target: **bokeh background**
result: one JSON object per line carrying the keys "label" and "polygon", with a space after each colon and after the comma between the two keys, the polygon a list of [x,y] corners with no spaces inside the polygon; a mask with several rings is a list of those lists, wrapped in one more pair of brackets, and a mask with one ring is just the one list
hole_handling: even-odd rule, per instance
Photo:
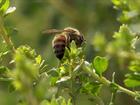
{"label": "bokeh background", "polygon": [[[107,45],[113,40],[112,35],[113,37],[114,32],[118,31],[121,24],[125,23],[132,27],[132,30],[134,26],[137,32],[140,24],[137,17],[137,21],[130,21],[122,17],[118,18],[122,15],[122,11],[114,9],[113,3],[109,0],[11,0],[14,2],[10,5],[16,6],[16,11],[12,14],[5,18],[5,24],[10,32],[12,40],[16,46],[28,44],[37,51],[37,53],[41,54],[48,64],[52,67],[58,65],[58,61],[55,56],[51,45],[52,43],[53,35],[45,35],[41,32],[46,29],[56,28],[57,29],[63,29],[66,27],[73,27],[79,29],[83,33],[87,43],[85,50],[86,60],[91,61],[96,55],[105,56],[109,53]],[[123,79],[124,81],[124,74],[128,72],[127,68],[120,62],[124,62],[116,56],[111,56],[110,64],[109,69],[105,74],[105,75],[109,80],[114,70],[116,73],[116,82],[124,87]],[[0,105],[15,105],[16,101],[15,95],[7,92],[8,88],[6,87],[6,83],[0,83]],[[116,105],[138,105],[132,98],[125,94],[121,93],[116,96]],[[109,102],[110,98],[111,92],[105,87],[99,95],[103,98],[105,105]],[[80,96],[79,99],[79,105],[93,105],[93,103],[89,103],[86,96]],[[129,0],[137,3],[136,4],[139,9],[140,5],[137,4],[140,0]],[[126,1],[128,0],[123,0]]]}

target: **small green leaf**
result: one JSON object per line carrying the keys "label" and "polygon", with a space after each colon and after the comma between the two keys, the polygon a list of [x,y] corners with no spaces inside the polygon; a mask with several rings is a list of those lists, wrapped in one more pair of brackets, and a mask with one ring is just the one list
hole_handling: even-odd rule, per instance
{"label": "small green leaf", "polygon": [[58,79],[58,77],[51,77],[50,82],[52,86],[55,85]]}
{"label": "small green leaf", "polygon": [[68,81],[70,78],[69,76],[65,76],[61,78],[61,79],[56,82],[57,83]]}
{"label": "small green leaf", "polygon": [[81,92],[84,93],[88,93],[92,95],[97,95],[99,92],[102,85],[100,83],[96,82],[89,82],[85,83],[82,87]]}
{"label": "small green leaf", "polygon": [[53,68],[49,71],[48,70],[48,74],[54,77],[58,77],[59,75],[57,69]]}
{"label": "small green leaf", "polygon": [[0,66],[0,74],[6,72],[8,69],[5,67],[4,66]]}
{"label": "small green leaf", "polygon": [[70,45],[71,56],[70,54],[71,57],[75,57],[77,55],[78,51],[76,45],[74,41],[72,41]]}
{"label": "small green leaf", "polygon": [[6,16],[9,14],[13,13],[16,9],[16,7],[9,7],[5,13],[5,17]]}
{"label": "small green leaf", "polygon": [[137,72],[138,71],[139,73],[140,69],[140,61],[138,60],[134,60],[136,61],[131,61],[130,66],[129,64],[129,69],[132,71],[136,71]]}
{"label": "small green leaf", "polygon": [[139,103],[140,103],[140,92],[138,91],[136,91],[137,96],[135,96],[135,100]]}
{"label": "small green leaf", "polygon": [[40,104],[41,105],[50,105],[50,104],[47,100],[43,100]]}
{"label": "small green leaf", "polygon": [[127,78],[124,82],[126,86],[131,87],[135,87],[140,86],[140,81],[128,78],[128,80]]}
{"label": "small green leaf", "polygon": [[40,64],[42,59],[40,55],[38,55],[35,59],[37,64]]}
{"label": "small green leaf", "polygon": [[10,93],[14,91],[15,91],[15,86],[14,88],[13,84],[10,84],[8,88],[8,89]]}
{"label": "small green leaf", "polygon": [[6,82],[10,82],[13,81],[13,78],[7,78],[9,77],[3,78],[5,77],[0,77],[0,81]]}
{"label": "small green leaf", "polygon": [[0,11],[3,13],[5,13],[7,10],[10,4],[10,1],[8,0],[4,0],[4,2],[2,6],[0,7]]}
{"label": "small green leaf", "polygon": [[108,66],[108,60],[104,57],[97,56],[97,58],[96,56],[93,62],[93,64],[97,73],[100,75],[102,75],[103,72],[105,72]]}
{"label": "small green leaf", "polygon": [[136,72],[130,74],[126,74],[126,76],[127,78],[140,81],[140,73]]}
{"label": "small green leaf", "polygon": [[9,81],[13,80],[9,77],[8,72],[9,74],[9,69],[8,68],[4,66],[0,66],[0,81]]}
{"label": "small green leaf", "polygon": [[120,3],[121,5],[120,0],[112,0],[112,3],[115,5],[120,5]]}
{"label": "small green leaf", "polygon": [[112,82],[112,83],[110,84],[111,90],[114,94],[118,89],[118,85],[117,84]]}

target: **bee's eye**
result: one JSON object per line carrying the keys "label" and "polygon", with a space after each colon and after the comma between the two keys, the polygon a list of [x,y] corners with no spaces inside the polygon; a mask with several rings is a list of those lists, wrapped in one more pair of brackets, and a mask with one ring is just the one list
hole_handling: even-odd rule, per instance
{"label": "bee's eye", "polygon": [[82,36],[81,35],[81,40],[84,41],[84,37]]}
{"label": "bee's eye", "polygon": [[78,36],[77,39],[77,40],[81,42],[82,40],[83,42],[83,37],[82,36]]}

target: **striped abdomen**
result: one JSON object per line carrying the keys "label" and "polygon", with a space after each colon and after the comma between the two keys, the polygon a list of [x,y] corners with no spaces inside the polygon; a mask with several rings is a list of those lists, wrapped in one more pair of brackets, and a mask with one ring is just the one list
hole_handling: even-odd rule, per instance
{"label": "striped abdomen", "polygon": [[63,58],[65,50],[65,48],[67,44],[66,40],[67,42],[66,36],[62,34],[63,35],[56,35],[52,43],[53,44],[54,52],[57,58],[61,60]]}

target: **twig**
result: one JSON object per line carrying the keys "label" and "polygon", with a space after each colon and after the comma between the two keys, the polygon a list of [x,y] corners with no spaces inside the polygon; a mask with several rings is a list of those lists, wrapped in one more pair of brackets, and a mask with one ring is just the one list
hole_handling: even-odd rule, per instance
{"label": "twig", "polygon": [[[112,82],[108,80],[104,77],[103,76],[101,77],[97,74],[96,74],[95,70],[92,70],[89,66],[88,68],[87,64],[84,64],[84,71],[85,71],[89,74],[95,79],[105,85],[109,87],[110,87],[110,85]],[[123,87],[117,84],[116,85],[118,89],[118,90],[131,96],[135,98],[140,96],[137,94],[137,93]]]}
{"label": "twig", "polygon": [[4,25],[2,17],[0,17],[0,35],[7,44],[12,51],[13,52],[15,52],[15,48],[12,42],[10,37],[7,33],[6,28],[5,30]]}

